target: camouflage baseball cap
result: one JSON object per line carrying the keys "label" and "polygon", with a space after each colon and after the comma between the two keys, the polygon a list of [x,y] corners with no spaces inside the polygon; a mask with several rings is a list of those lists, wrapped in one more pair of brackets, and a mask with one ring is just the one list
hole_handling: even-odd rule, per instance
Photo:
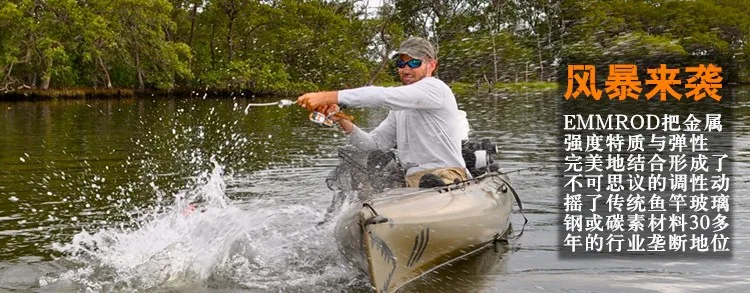
{"label": "camouflage baseball cap", "polygon": [[405,54],[413,58],[418,59],[424,59],[425,57],[429,57],[435,60],[436,56],[435,49],[429,41],[423,38],[419,37],[411,37],[403,42],[396,53],[393,57],[396,58],[401,54]]}

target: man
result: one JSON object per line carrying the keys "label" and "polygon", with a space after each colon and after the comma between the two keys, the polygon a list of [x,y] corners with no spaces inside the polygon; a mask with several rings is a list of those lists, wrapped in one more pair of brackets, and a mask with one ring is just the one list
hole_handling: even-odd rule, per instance
{"label": "man", "polygon": [[445,83],[432,76],[437,64],[435,49],[425,38],[413,37],[402,43],[397,53],[396,65],[403,85],[396,87],[366,87],[337,91],[308,93],[298,98],[297,103],[311,111],[316,110],[327,113],[332,110],[332,105],[339,104],[352,107],[385,107],[391,110],[385,120],[376,128],[368,133],[360,129],[349,120],[338,119],[340,126],[350,137],[350,143],[363,150],[388,150],[396,146],[398,153],[398,157],[406,173],[406,182],[409,187],[427,187],[440,186],[467,179],[465,164],[461,152],[461,140],[467,137],[468,125],[463,111],[459,111],[452,91]]}

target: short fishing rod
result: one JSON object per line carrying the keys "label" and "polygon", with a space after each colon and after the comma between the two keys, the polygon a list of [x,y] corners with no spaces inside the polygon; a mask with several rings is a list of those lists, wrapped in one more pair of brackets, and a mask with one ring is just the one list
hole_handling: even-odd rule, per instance
{"label": "short fishing rod", "polygon": [[547,169],[551,166],[549,165],[542,165],[544,166],[539,166],[523,168],[509,171],[501,172],[498,173],[505,175],[506,174],[515,173],[519,173],[523,171],[539,171]]}
{"label": "short fishing rod", "polygon": [[[327,114],[317,111],[310,112],[309,118],[311,121],[319,125],[331,127],[337,123],[332,119],[334,117],[340,119],[348,120],[354,122],[355,117],[346,114],[340,111],[339,107],[336,105],[333,111]],[[250,107],[258,107],[277,106],[281,108],[293,105],[295,103],[291,100],[287,99],[282,99],[277,102],[259,103],[248,103],[246,110]]]}
{"label": "short fishing rod", "polygon": [[295,103],[291,100],[287,99],[282,99],[277,102],[259,103],[250,103],[246,106],[251,107],[258,107],[273,106],[277,106],[280,108],[287,107],[285,106],[290,106]]}

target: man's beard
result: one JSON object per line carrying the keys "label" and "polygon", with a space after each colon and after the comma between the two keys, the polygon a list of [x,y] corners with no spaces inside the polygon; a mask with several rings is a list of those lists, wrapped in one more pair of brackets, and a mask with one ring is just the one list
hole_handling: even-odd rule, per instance
{"label": "man's beard", "polygon": [[411,79],[410,77],[411,82],[407,82],[405,78],[403,77],[400,78],[402,83],[402,85],[406,85],[417,82],[418,81],[425,77],[424,76],[420,77],[416,75],[411,75]]}

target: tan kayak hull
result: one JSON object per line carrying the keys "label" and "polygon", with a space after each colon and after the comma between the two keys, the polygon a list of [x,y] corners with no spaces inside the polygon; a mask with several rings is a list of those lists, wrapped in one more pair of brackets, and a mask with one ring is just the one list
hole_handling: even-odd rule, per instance
{"label": "tan kayak hull", "polygon": [[507,178],[497,175],[487,177],[456,188],[445,190],[395,189],[380,195],[370,202],[363,205],[354,206],[340,218],[337,229],[337,237],[341,251],[367,273],[376,292],[394,292],[404,285],[444,264],[471,252],[502,236],[508,230],[513,198]]}

